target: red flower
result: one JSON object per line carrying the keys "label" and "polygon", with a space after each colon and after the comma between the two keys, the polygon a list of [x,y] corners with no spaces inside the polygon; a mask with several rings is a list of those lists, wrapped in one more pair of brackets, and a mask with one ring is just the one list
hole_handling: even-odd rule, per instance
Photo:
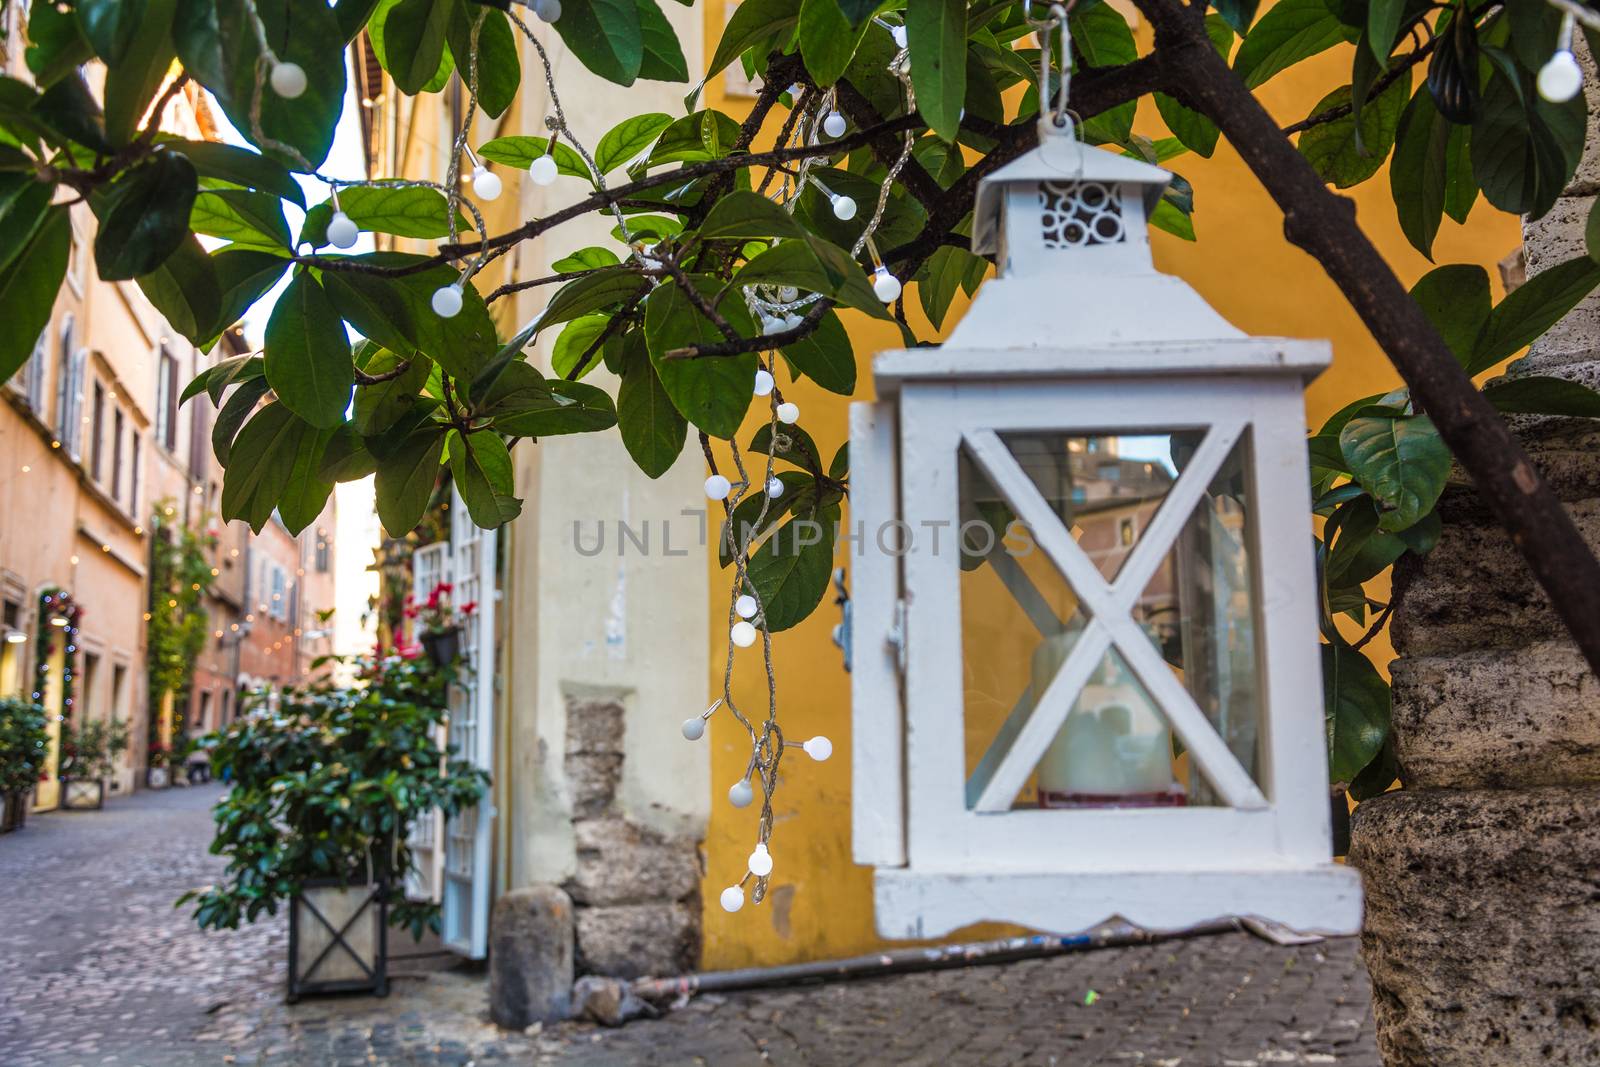
{"label": "red flower", "polygon": [[411,607],[404,608],[404,617],[413,619],[417,617],[419,613],[418,609]]}
{"label": "red flower", "polygon": [[469,601],[461,606],[460,611],[462,615],[471,615],[475,610],[477,606],[476,601]]}
{"label": "red flower", "polygon": [[419,644],[403,644],[396,647],[400,657],[407,660],[413,660],[419,657],[423,651]]}

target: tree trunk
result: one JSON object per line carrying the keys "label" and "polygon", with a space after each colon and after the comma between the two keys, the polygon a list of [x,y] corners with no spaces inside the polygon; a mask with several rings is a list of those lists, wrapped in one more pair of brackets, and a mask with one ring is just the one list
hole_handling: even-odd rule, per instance
{"label": "tree trunk", "polygon": [[[1422,564],[1394,620],[1394,732],[1407,789],[1367,801],[1355,813],[1349,861],[1364,872],[1367,900],[1364,953],[1372,979],[1380,1048],[1390,1067],[1600,1062],[1600,868],[1600,686],[1516,549],[1470,488],[1450,489],[1440,504],[1445,523],[1439,544]],[[1593,420],[1516,416],[1512,428],[1591,547],[1600,545],[1600,431]],[[1529,275],[1584,253],[1584,226],[1600,188],[1600,155],[1591,147],[1565,195],[1548,215],[1523,227]],[[1549,375],[1600,386],[1600,296],[1592,295],[1512,366],[1508,376]],[[1591,116],[1600,108],[1595,66],[1582,48]]]}

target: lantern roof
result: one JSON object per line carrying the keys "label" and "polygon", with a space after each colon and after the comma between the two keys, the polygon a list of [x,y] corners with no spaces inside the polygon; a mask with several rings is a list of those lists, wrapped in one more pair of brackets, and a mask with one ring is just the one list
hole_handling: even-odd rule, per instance
{"label": "lantern roof", "polygon": [[1172,177],[1170,172],[1132,157],[1084,144],[1071,133],[1052,129],[1048,122],[1040,121],[1040,145],[981,180],[977,192],[971,242],[972,252],[979,254],[995,253],[999,248],[1002,219],[1003,190],[1007,185],[1046,182],[1095,182],[1111,185],[1141,185],[1146,217],[1152,212]]}

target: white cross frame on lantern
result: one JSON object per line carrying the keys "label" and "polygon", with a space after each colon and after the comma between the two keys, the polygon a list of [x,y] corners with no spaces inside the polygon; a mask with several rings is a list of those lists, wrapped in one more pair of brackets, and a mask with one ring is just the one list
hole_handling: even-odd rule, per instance
{"label": "white cross frame on lantern", "polygon": [[[1328,807],[1287,784],[1325,774],[1314,611],[1282,576],[1309,563],[1303,546],[1310,538],[1304,453],[1263,456],[1250,446],[1255,438],[1298,441],[1305,431],[1296,421],[1299,383],[1275,357],[1269,374],[1199,377],[1186,367],[1183,347],[1145,354],[1083,352],[1070,363],[1042,353],[1019,362],[1032,376],[1047,362],[1060,367],[1058,381],[1004,382],[1004,364],[1018,361],[1013,353],[992,353],[999,380],[982,384],[905,381],[898,406],[900,516],[914,536],[900,564],[906,608],[903,849],[879,848],[880,880],[896,852],[913,871],[1042,873],[1085,870],[1193,875],[1327,865],[1329,858]],[[1066,660],[1031,711],[1025,700],[1010,716],[969,782],[965,762],[959,553],[933,544],[926,531],[959,514],[958,456],[962,449],[987,476],[1071,586],[1088,618]],[[1252,511],[1245,537],[1254,587],[1262,730],[1254,781],[1131,616],[1133,599],[1173,545],[1216,472],[1242,440]],[[1218,806],[1051,810],[1010,806],[1060,727],[1087,677],[1113,647],[1143,684],[1221,800]],[[1201,430],[1205,436],[1112,582],[1106,582],[1000,439],[1006,433],[1141,434]],[[985,366],[982,352],[962,354],[962,366]],[[1129,389],[1129,371],[1143,379]]]}
{"label": "white cross frame on lantern", "polygon": [[1156,571],[1244,429],[1238,420],[1212,425],[1113,581],[1108,584],[992,428],[963,433],[963,447],[1010,503],[1032,537],[1058,567],[1087,613],[1087,623],[1052,681],[1034,704],[1025,693],[1005,722],[966,786],[970,805],[977,812],[1006,812],[1067,717],[1075,700],[1109,649],[1116,649],[1146,687],[1191,755],[1231,808],[1264,809],[1266,799],[1131,616],[1140,594]]}

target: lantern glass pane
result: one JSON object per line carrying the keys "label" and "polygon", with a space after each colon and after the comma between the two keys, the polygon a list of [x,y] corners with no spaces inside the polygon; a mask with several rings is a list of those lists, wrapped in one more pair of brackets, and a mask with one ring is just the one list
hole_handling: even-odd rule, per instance
{"label": "lantern glass pane", "polygon": [[[1163,544],[1144,544],[1147,532],[1191,464],[1207,432],[1202,429],[1112,434],[1052,432],[1003,433],[999,436],[1050,511],[1101,577],[1099,589],[1076,592],[1033,541],[1032,531],[1015,519],[1016,508],[962,456],[963,549],[971,548],[974,512],[990,527],[1010,532],[1000,543],[1005,559],[963,552],[962,596],[967,800],[970,807],[996,811],[995,780],[1017,783],[1023,766],[1031,766],[1010,807],[1145,807],[1212,806],[1226,803],[1191,756],[1164,703],[1187,699],[1225,744],[1244,771],[1258,783],[1260,718],[1247,437],[1238,442],[1218,468],[1192,471],[1207,484],[1197,498],[1189,485],[1188,520],[1176,524],[1163,515]],[[1033,747],[1012,757],[1010,770],[999,770],[1038,705],[1091,624],[1089,607],[1119,576],[1136,551],[1141,591],[1128,611],[1138,630],[1154,651],[1111,647],[1086,653],[1064,673],[1071,687],[1055,694],[1041,713],[1060,722],[1047,746],[1035,727]],[[1053,631],[1040,623],[1042,600],[1061,622]],[[1149,675],[1164,669],[1179,685]]]}

